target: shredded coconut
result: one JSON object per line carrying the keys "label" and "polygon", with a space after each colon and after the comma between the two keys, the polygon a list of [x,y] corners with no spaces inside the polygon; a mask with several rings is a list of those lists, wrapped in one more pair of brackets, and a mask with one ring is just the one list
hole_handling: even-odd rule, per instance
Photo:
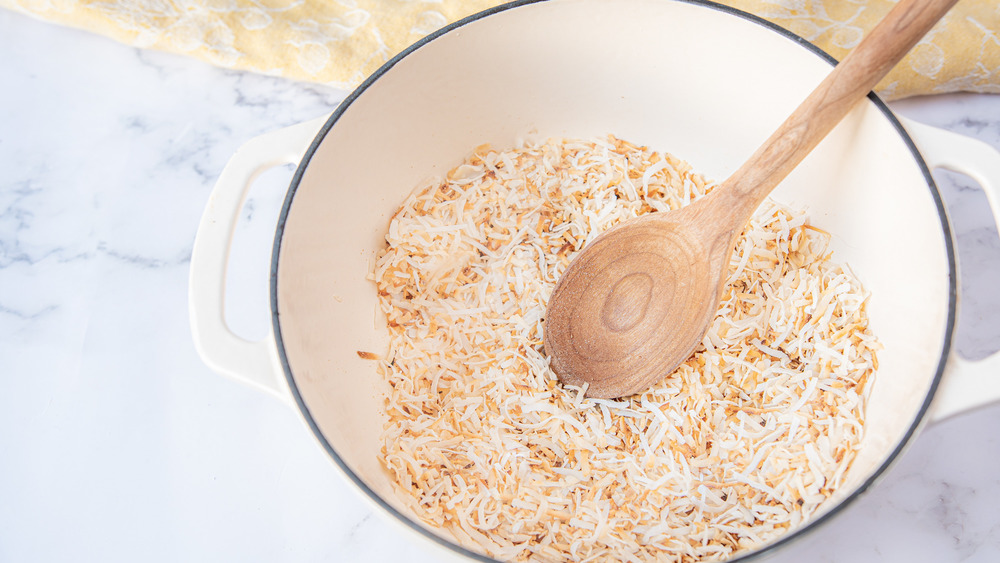
{"label": "shredded coconut", "polygon": [[877,367],[877,343],[867,327],[866,292],[850,271],[829,259],[828,234],[810,224],[806,215],[768,200],[752,218],[734,252],[721,306],[699,350],[681,367],[644,393],[616,400],[585,399],[583,389],[561,385],[551,371],[542,344],[546,303],[554,284],[576,253],[601,232],[638,214],[678,208],[705,195],[713,186],[676,157],[610,137],[596,140],[555,139],[498,151],[484,144],[444,179],[413,192],[394,216],[372,274],[392,337],[388,357],[376,359],[389,385],[381,461],[394,478],[398,494],[425,523],[447,529],[467,547],[508,561],[687,561],[724,559],[761,546],[808,521],[841,483],[861,441],[868,384]]}

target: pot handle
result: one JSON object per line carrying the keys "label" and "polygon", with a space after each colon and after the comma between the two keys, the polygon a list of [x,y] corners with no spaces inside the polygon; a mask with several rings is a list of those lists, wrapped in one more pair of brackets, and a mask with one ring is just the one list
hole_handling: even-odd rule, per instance
{"label": "pot handle", "polygon": [[265,391],[286,401],[292,400],[287,385],[282,375],[272,327],[262,341],[249,341],[232,332],[225,322],[225,282],[231,246],[239,215],[251,186],[262,172],[282,165],[298,163],[329,116],[322,117],[270,132],[251,139],[240,147],[223,169],[210,195],[193,243],[189,276],[189,313],[194,344],[201,359],[215,371]]}
{"label": "pot handle", "polygon": [[[900,120],[915,142],[928,165],[932,168],[943,168],[966,174],[978,182],[983,189],[992,210],[994,219],[1000,229],[1000,151],[987,143],[962,135],[905,119]],[[931,420],[940,420],[955,414],[1000,400],[1000,351],[980,361],[969,361],[952,352],[945,371],[945,376],[936,394],[930,409]]]}

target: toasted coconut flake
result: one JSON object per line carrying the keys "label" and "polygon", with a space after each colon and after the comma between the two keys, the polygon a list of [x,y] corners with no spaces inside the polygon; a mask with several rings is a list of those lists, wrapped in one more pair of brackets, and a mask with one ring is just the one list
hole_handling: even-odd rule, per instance
{"label": "toasted coconut flake", "polygon": [[827,502],[856,456],[864,426],[864,406],[877,365],[878,343],[867,329],[867,294],[849,269],[830,260],[829,234],[809,224],[807,215],[768,201],[753,216],[734,252],[720,308],[698,351],[672,374],[643,393],[618,400],[587,399],[584,388],[559,385],[541,345],[547,297],[572,257],[598,234],[633,216],[683,207],[714,187],[678,158],[611,137],[596,140],[555,139],[499,151],[485,144],[443,179],[414,191],[391,220],[385,248],[371,270],[391,335],[390,352],[378,364],[388,383],[382,459],[404,504],[429,525],[448,529],[463,545],[502,559],[518,561],[689,561],[725,559],[762,546],[808,521]]}

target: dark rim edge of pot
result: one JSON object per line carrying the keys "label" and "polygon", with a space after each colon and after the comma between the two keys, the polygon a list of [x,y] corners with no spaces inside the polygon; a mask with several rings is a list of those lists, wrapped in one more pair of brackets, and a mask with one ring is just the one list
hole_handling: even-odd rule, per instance
{"label": "dark rim edge of pot", "polygon": [[[343,100],[317,134],[296,169],[280,212],[273,245],[269,284],[272,322],[277,350],[284,374],[295,402],[312,432],[340,470],[372,501],[414,531],[447,549],[480,562],[495,563],[499,561],[468,549],[433,533],[390,505],[371,489],[344,461],[323,435],[298,389],[287,358],[283,342],[278,310],[277,275],[283,233],[291,205],[304,173],[317,149],[333,126],[354,101],[402,59],[436,39],[468,24],[496,13],[549,0],[515,0],[471,15],[446,26],[419,40],[386,62]],[[769,554],[804,536],[844,510],[876,483],[910,443],[925,420],[930,405],[940,383],[951,348],[956,319],[957,297],[957,265],[951,228],[943,200],[928,168],[913,141],[885,102],[873,92],[867,97],[894,127],[910,151],[921,170],[938,211],[945,242],[949,272],[948,312],[942,350],[933,381],[916,417],[900,441],[879,467],[853,492],[823,514],[760,548],[729,561],[750,561]],[[797,43],[833,66],[837,64],[836,59],[812,43],[786,29],[755,15],[708,0],[670,0],[704,7],[730,14],[764,27]]]}

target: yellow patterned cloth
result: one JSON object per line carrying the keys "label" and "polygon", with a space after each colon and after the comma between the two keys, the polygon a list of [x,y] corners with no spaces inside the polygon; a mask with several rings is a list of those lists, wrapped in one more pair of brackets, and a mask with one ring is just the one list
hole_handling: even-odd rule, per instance
{"label": "yellow patterned cloth", "polygon": [[[423,36],[448,23],[502,2],[493,0],[0,0],[0,6],[52,22],[90,30],[130,45],[190,55],[224,67],[258,72],[350,89],[394,55]],[[1000,0],[961,0],[879,87],[881,95],[894,100],[912,95],[964,91],[1000,93]],[[724,4],[759,15],[811,41],[840,60],[893,6],[896,0],[720,0]]]}

